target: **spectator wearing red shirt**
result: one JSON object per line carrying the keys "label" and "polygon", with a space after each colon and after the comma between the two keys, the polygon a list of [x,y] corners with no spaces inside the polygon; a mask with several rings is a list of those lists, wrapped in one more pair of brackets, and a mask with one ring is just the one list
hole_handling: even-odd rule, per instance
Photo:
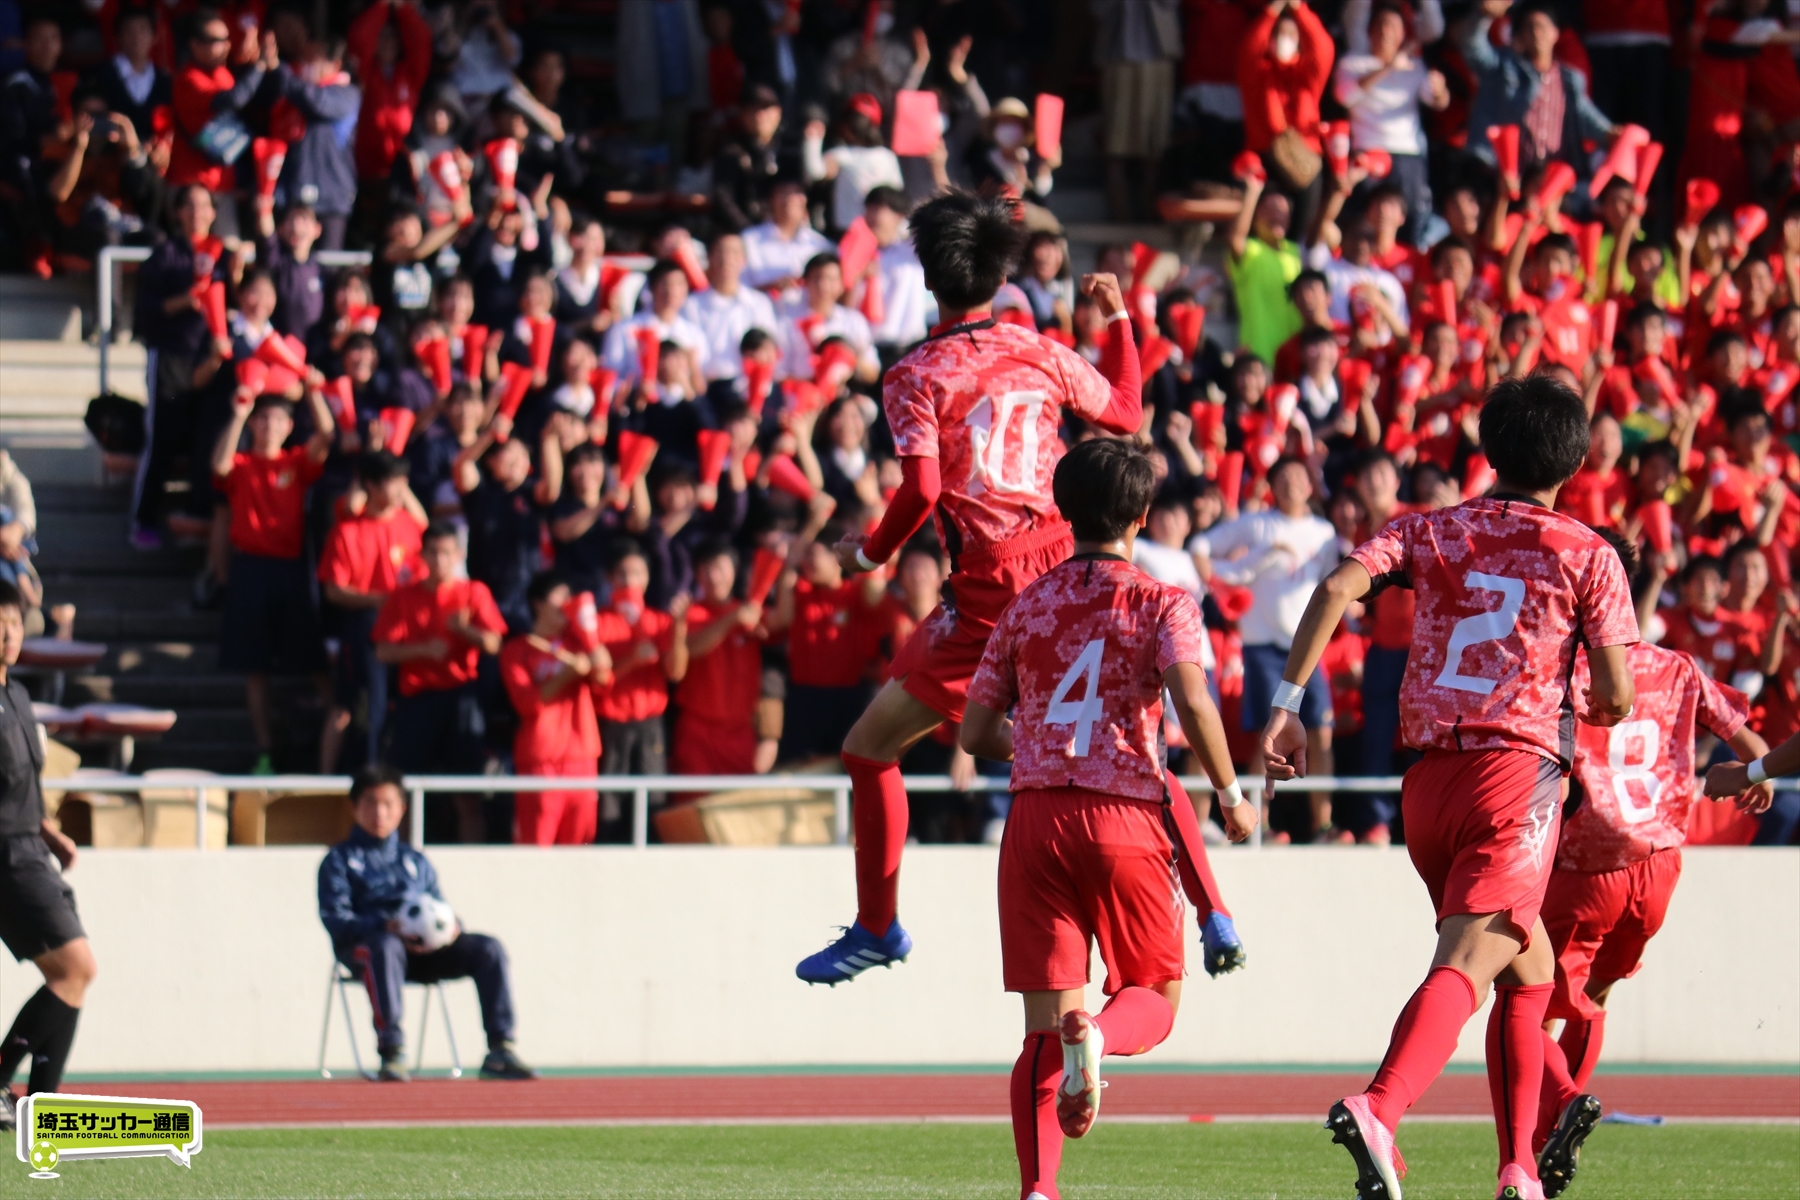
{"label": "spectator wearing red shirt", "polygon": [[755,767],[757,748],[756,712],[761,693],[762,605],[735,598],[738,562],[736,552],[724,540],[704,544],[695,554],[695,575],[699,593],[688,609],[687,660],[676,697],[679,710],[671,742],[672,767],[675,774],[750,774]]}
{"label": "spectator wearing red shirt", "polygon": [[[265,81],[271,81],[281,61],[273,33],[263,33],[261,55],[238,77],[227,64],[231,43],[230,28],[216,13],[202,13],[188,36],[188,62],[175,75],[172,92],[175,135],[166,180],[172,188],[196,182],[214,194],[217,217],[214,231],[221,237],[236,237],[238,228],[233,167],[218,156],[217,148],[230,140],[249,136],[239,113],[260,99]],[[247,140],[239,148],[240,155],[248,145]]]}
{"label": "spectator wearing red shirt", "polygon": [[319,573],[325,599],[335,606],[340,647],[337,657],[333,700],[321,738],[321,774],[335,773],[344,734],[348,730],[359,697],[367,695],[367,762],[381,761],[380,738],[387,712],[387,669],[375,659],[372,636],[377,614],[389,594],[418,575],[421,534],[428,524],[425,513],[408,488],[405,463],[382,450],[363,456],[357,475],[366,496],[359,511],[352,511],[331,530],[320,558]]}
{"label": "spectator wearing red shirt", "polygon": [[[419,552],[424,577],[398,587],[381,607],[371,634],[378,663],[397,666],[400,697],[395,706],[389,762],[408,773],[480,774],[486,766],[486,721],[476,683],[481,655],[498,655],[507,626],[485,584],[466,578],[458,530],[447,522],[434,522],[425,532]],[[456,796],[460,840],[471,843],[486,840],[479,798]]]}
{"label": "spectator wearing red shirt", "polygon": [[[211,462],[218,489],[230,507],[231,585],[226,594],[219,660],[222,669],[246,672],[246,705],[258,751],[252,774],[271,774],[273,740],[269,709],[269,678],[275,670],[323,675],[326,664],[319,620],[303,555],[307,489],[321,475],[331,447],[333,424],[318,388],[308,389],[314,432],[303,445],[285,447],[295,423],[287,401],[277,395],[255,395],[241,388],[233,399],[231,421],[214,446]],[[248,453],[237,450],[247,424],[251,436]]]}
{"label": "spectator wearing red shirt", "polygon": [[1590,452],[1583,466],[1558,494],[1555,511],[1568,514],[1596,529],[1607,528],[1616,529],[1623,526],[1633,491],[1630,475],[1618,465],[1622,454],[1622,435],[1619,423],[1610,413],[1602,410],[1592,418]]}
{"label": "spectator wearing red shirt", "polygon": [[1755,661],[1750,652],[1751,633],[1736,616],[1721,607],[1725,575],[1723,565],[1717,558],[1697,557],[1690,560],[1680,576],[1680,602],[1664,616],[1666,630],[1661,645],[1690,655],[1709,678],[1729,683],[1746,662]]}
{"label": "spectator wearing red shirt", "polygon": [[824,519],[831,509],[821,504],[791,548],[787,565],[780,578],[770,629],[787,632],[789,675],[779,760],[790,763],[838,755],[851,727],[872,696],[867,669],[873,648],[866,633],[886,585],[886,571],[866,572],[860,578],[846,579],[832,548],[844,534],[842,526]]}
{"label": "spectator wearing red shirt", "polygon": [[1282,166],[1305,150],[1316,156],[1323,154],[1319,106],[1331,76],[1336,51],[1331,35],[1303,0],[1277,0],[1248,28],[1239,47],[1238,82],[1243,101],[1245,148],[1263,156],[1271,185],[1287,193],[1294,208],[1293,228],[1310,231],[1324,193],[1324,171],[1322,165],[1308,178],[1297,177]]}
{"label": "spectator wearing red shirt", "polygon": [[[611,657],[614,672],[608,685],[594,688],[602,745],[601,773],[611,775],[663,775],[668,771],[666,719],[670,682],[679,680],[686,670],[688,597],[677,593],[667,611],[649,607],[645,599],[650,577],[648,559],[635,541],[624,541],[608,571],[609,603],[598,614],[598,641]],[[620,835],[629,833],[623,794],[607,793],[602,816],[602,840],[620,840]],[[653,793],[652,803],[661,803],[661,797]]]}
{"label": "spectator wearing red shirt", "polygon": [[354,152],[357,174],[361,180],[378,181],[386,178],[395,157],[404,147],[432,65],[432,32],[415,4],[403,0],[378,0],[351,22],[346,37],[348,56],[355,62],[362,89]]}
{"label": "spectator wearing red shirt", "polygon": [[[500,674],[520,723],[514,739],[514,772],[522,776],[591,777],[597,773],[601,744],[590,687],[608,679],[612,663],[603,646],[586,651],[573,636],[566,609],[572,597],[568,585],[549,571],[535,576],[526,590],[534,621],[531,631],[508,640],[500,652]],[[590,789],[516,794],[514,812],[514,842],[522,845],[583,845],[596,840],[598,793]]]}

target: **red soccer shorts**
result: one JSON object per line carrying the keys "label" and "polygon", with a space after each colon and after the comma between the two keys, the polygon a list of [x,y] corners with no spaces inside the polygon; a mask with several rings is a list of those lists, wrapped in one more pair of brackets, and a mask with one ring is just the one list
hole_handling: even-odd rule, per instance
{"label": "red soccer shorts", "polygon": [[1106,972],[1103,990],[1109,996],[1127,986],[1150,986],[1184,977],[1183,906],[1170,843],[1158,804],[1074,788],[1023,791],[1014,796],[1001,848],[998,887],[1004,982],[1007,991],[1058,991],[1084,987],[1089,982],[1090,946],[1097,941]]}
{"label": "red soccer shorts", "polygon": [[[517,794],[515,798],[515,843],[523,845],[579,845],[593,843],[597,830],[598,792],[568,790]],[[548,763],[515,757],[515,772],[525,776],[594,776],[598,774],[597,760],[591,757]]]}
{"label": "red soccer shorts", "polygon": [[1460,753],[1431,751],[1405,774],[1402,793],[1406,848],[1428,889],[1439,921],[1454,915],[1504,913],[1527,944],[1544,900],[1556,850],[1562,779],[1558,765],[1535,753],[1517,750],[1484,750]]}
{"label": "red soccer shorts", "polygon": [[1555,986],[1548,1015],[1553,1018],[1591,1017],[1600,1011],[1585,992],[1591,979],[1604,985],[1636,974],[1647,942],[1660,930],[1682,868],[1681,851],[1676,848],[1663,850],[1619,870],[1595,873],[1556,871],[1551,878],[1543,906],[1543,921],[1557,959]]}
{"label": "red soccer shorts", "polygon": [[901,679],[906,691],[951,722],[961,722],[966,705],[966,692],[998,619],[1011,600],[1046,571],[1066,560],[1073,552],[1072,534],[1066,523],[1059,522],[1013,538],[998,546],[964,553],[957,558],[956,570],[945,583],[945,600],[918,627],[896,655],[891,667],[892,678]]}

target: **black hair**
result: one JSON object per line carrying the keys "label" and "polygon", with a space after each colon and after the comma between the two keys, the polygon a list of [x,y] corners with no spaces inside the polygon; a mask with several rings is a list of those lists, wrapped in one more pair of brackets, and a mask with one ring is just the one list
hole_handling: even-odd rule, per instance
{"label": "black hair", "polygon": [[528,582],[525,595],[528,607],[533,608],[545,602],[557,586],[567,586],[567,580],[556,570],[545,570],[534,574]]}
{"label": "black hair", "polygon": [[672,274],[681,274],[685,281],[685,274],[680,264],[670,259],[659,259],[647,270],[645,278],[645,290],[651,289],[664,278]]}
{"label": "black hair", "polygon": [[723,537],[714,537],[702,541],[692,552],[692,563],[697,570],[703,564],[721,557],[728,557],[735,568],[739,563],[738,553],[729,540]]}
{"label": "black hair", "polygon": [[1555,251],[1562,251],[1574,258],[1579,255],[1574,239],[1566,233],[1551,233],[1545,235],[1532,250],[1534,254],[1543,255]]}
{"label": "black hair", "polygon": [[1329,342],[1335,343],[1336,335],[1332,330],[1323,326],[1307,326],[1299,335],[1299,346],[1303,349]]}
{"label": "black hair", "polygon": [[1480,443],[1499,479],[1509,485],[1535,491],[1547,491],[1561,486],[1576,473],[1588,455],[1590,444],[1589,418],[1583,401],[1572,389],[1548,376],[1535,374],[1524,378],[1503,380],[1491,389],[1480,414]]}
{"label": "black hair", "polygon": [[944,308],[964,311],[987,305],[1012,273],[1023,246],[1024,234],[1018,201],[1002,196],[980,196],[964,190],[951,190],[921,205],[911,216],[912,239],[928,286]]}
{"label": "black hair", "polygon": [[1712,556],[1696,556],[1690,560],[1681,572],[1679,581],[1684,587],[1703,570],[1710,570],[1723,579],[1727,576],[1727,570],[1722,560]]}
{"label": "black hair", "polygon": [[605,462],[604,448],[591,442],[584,442],[574,448],[565,455],[564,461],[566,467],[572,467],[580,463],[591,461]]}
{"label": "black hair", "polygon": [[455,524],[446,519],[438,518],[431,521],[421,536],[421,545],[428,542],[445,539],[456,541],[460,540],[459,530]]}
{"label": "black hair", "polygon": [[1642,445],[1637,452],[1640,471],[1645,460],[1655,457],[1663,458],[1673,467],[1678,467],[1679,454],[1674,444],[1666,439]]}
{"label": "black hair", "polygon": [[1762,548],[1754,538],[1745,537],[1731,544],[1725,551],[1722,559],[1725,569],[1725,574],[1729,577],[1730,568],[1738,558],[1752,554],[1762,556]]}
{"label": "black hair", "polygon": [[116,38],[117,31],[121,26],[128,22],[140,20],[150,23],[154,30],[155,22],[155,16],[149,8],[135,6],[129,6],[120,8],[114,19],[114,33]]}
{"label": "black hair", "polygon": [[1709,357],[1733,343],[1748,346],[1742,335],[1731,329],[1720,329],[1711,334],[1707,340],[1705,348],[1705,355]]}
{"label": "black hair", "polygon": [[1741,422],[1759,417],[1767,420],[1769,415],[1758,390],[1739,386],[1729,386],[1721,390],[1718,400],[1718,416],[1727,431],[1734,431]]}
{"label": "black hair", "polygon": [[1603,197],[1612,192],[1622,188],[1635,191],[1635,185],[1633,181],[1621,175],[1614,174],[1600,190],[1600,196]]}
{"label": "black hair", "polygon": [[253,402],[252,415],[273,409],[280,409],[292,416],[292,406],[285,396],[278,393],[264,393],[257,396]]}
{"label": "black hair", "polygon": [[0,608],[11,608],[16,609],[23,613],[25,607],[22,595],[14,583],[0,578]]}
{"label": "black hair", "polygon": [[342,352],[366,349],[373,351],[379,356],[379,349],[373,336],[367,333],[359,331],[348,335],[342,347]]}
{"label": "black hair", "polygon": [[834,249],[815,254],[805,263],[802,273],[802,279],[809,278],[818,270],[826,266],[834,265],[841,266],[841,261]]}
{"label": "black hair", "polygon": [[408,474],[408,464],[404,460],[384,449],[366,453],[360,458],[357,474],[360,481],[367,485],[379,485]]}
{"label": "black hair", "polygon": [[1527,0],[1515,6],[1509,15],[1512,27],[1515,31],[1521,29],[1533,14],[1543,14],[1559,31],[1564,24],[1553,3],[1548,0]]}
{"label": "black hair", "polygon": [[751,327],[742,337],[739,347],[741,356],[748,356],[775,342],[773,335],[759,327]]}
{"label": "black hair", "polygon": [[1307,285],[1316,283],[1329,291],[1330,285],[1328,278],[1319,270],[1312,268],[1306,268],[1301,271],[1288,286],[1287,292],[1290,299],[1296,298],[1300,290]]}
{"label": "black hair", "polygon": [[1310,479],[1310,469],[1305,459],[1293,454],[1283,454],[1272,463],[1265,474],[1265,478],[1272,481],[1279,472],[1287,468],[1297,466],[1307,471]]}
{"label": "black hair", "polygon": [[466,401],[483,399],[466,379],[454,383],[446,398],[446,405],[456,404]]}
{"label": "black hair", "polygon": [[1446,237],[1431,248],[1430,259],[1434,266],[1441,262],[1449,253],[1459,250],[1474,256],[1473,250],[1467,243],[1456,237]]}
{"label": "black hair", "polygon": [[404,798],[403,774],[395,767],[385,762],[366,763],[352,774],[348,800],[354,805],[365,795],[379,787],[391,785],[400,790]]}
{"label": "black hair", "polygon": [[608,544],[606,555],[607,569],[609,573],[618,567],[624,559],[635,557],[648,563],[648,556],[640,542],[633,538],[621,537]]}
{"label": "black hair", "polygon": [[1052,495],[1078,541],[1105,543],[1120,539],[1144,518],[1156,490],[1155,472],[1148,457],[1131,443],[1111,438],[1095,438],[1078,444],[1055,467]]}
{"label": "black hair", "polygon": [[1635,306],[1627,312],[1624,324],[1625,329],[1640,329],[1652,319],[1668,320],[1662,309],[1653,303],[1644,303]]}
{"label": "black hair", "polygon": [[240,294],[251,286],[258,283],[266,283],[273,288],[275,284],[274,277],[270,269],[264,266],[255,266],[246,270],[236,288]]}
{"label": "black hair", "polygon": [[864,197],[864,207],[884,207],[903,217],[909,215],[912,205],[902,190],[886,185],[881,185],[871,189]]}
{"label": "black hair", "polygon": [[697,486],[698,477],[695,471],[687,465],[678,461],[674,461],[653,473],[654,477],[649,481],[649,489],[653,494],[662,487],[671,484]]}
{"label": "black hair", "polygon": [[[1609,528],[1599,528],[1594,531],[1618,556],[1629,581],[1637,581],[1642,563],[1638,547],[1635,543],[1625,538],[1616,530]],[[1633,589],[1634,600],[1638,599],[1635,585]]]}

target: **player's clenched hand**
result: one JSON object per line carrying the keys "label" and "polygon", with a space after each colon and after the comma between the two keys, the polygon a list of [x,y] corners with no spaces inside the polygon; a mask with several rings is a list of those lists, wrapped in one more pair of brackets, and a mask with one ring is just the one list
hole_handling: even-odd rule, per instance
{"label": "player's clenched hand", "polygon": [[1220,806],[1218,811],[1229,841],[1236,843],[1244,842],[1251,836],[1259,822],[1258,810],[1254,804],[1247,802],[1231,807]]}
{"label": "player's clenched hand", "polygon": [[1752,815],[1759,815],[1767,811],[1772,805],[1774,782],[1765,780],[1763,783],[1754,785],[1735,801],[1739,811]]}
{"label": "player's clenched hand", "polygon": [[1263,740],[1265,763],[1265,799],[1273,799],[1275,781],[1306,775],[1306,731],[1298,716],[1285,709],[1273,709]]}
{"label": "player's clenched hand", "polygon": [[1091,273],[1083,275],[1081,282],[1082,294],[1092,299],[1103,318],[1109,318],[1117,313],[1125,311],[1123,296],[1117,277],[1110,273]]}
{"label": "player's clenched hand", "polygon": [[1741,795],[1751,787],[1748,778],[1747,765],[1739,762],[1717,764],[1708,771],[1705,783],[1705,794],[1708,798],[1719,799]]}
{"label": "player's clenched hand", "polygon": [[860,574],[868,570],[859,559],[859,554],[866,539],[862,534],[844,536],[834,547],[834,552],[840,563],[842,570],[847,574]]}

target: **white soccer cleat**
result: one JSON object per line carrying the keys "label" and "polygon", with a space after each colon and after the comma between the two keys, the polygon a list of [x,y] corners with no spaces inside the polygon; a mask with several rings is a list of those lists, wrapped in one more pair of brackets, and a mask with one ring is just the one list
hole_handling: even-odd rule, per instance
{"label": "white soccer cleat", "polygon": [[1100,1061],[1104,1052],[1104,1039],[1099,1026],[1086,1011],[1076,1010],[1063,1015],[1060,1027],[1064,1058],[1063,1078],[1057,1092],[1056,1105],[1059,1124],[1067,1138],[1080,1138],[1090,1130],[1099,1113],[1101,1088]]}

